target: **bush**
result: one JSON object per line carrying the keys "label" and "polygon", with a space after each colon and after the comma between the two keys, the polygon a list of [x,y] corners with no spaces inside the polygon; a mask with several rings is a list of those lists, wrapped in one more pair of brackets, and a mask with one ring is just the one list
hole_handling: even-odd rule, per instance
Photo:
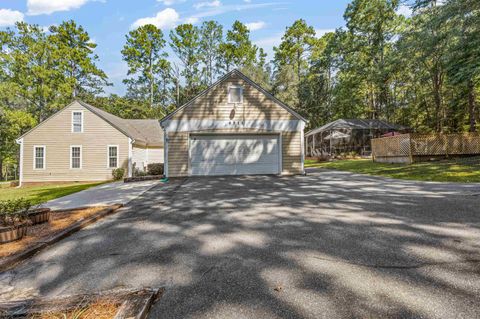
{"label": "bush", "polygon": [[133,176],[136,177],[142,177],[147,175],[147,172],[144,171],[137,168],[134,171],[134,172]]}
{"label": "bush", "polygon": [[151,175],[163,175],[164,171],[164,164],[162,163],[151,163],[153,164],[148,164],[147,169],[148,174]]}
{"label": "bush", "polygon": [[23,198],[18,198],[20,199],[6,200],[0,201],[0,221],[3,227],[13,226],[18,223],[25,221],[28,217],[28,212],[32,205],[31,202]]}
{"label": "bush", "polygon": [[113,170],[112,169],[112,173],[113,179],[117,181],[123,179],[125,174],[125,169],[123,168],[118,168]]}

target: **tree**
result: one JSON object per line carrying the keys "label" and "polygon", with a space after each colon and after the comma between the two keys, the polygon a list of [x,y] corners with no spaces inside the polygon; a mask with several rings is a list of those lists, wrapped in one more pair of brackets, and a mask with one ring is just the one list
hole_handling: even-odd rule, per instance
{"label": "tree", "polygon": [[236,68],[243,69],[241,68],[252,66],[255,62],[258,48],[251,42],[249,29],[242,23],[238,21],[235,21],[231,30],[228,30],[225,42],[220,44],[220,49],[223,53],[222,62],[222,67],[225,72],[229,72],[231,69]]}
{"label": "tree", "polygon": [[163,32],[154,25],[148,24],[131,31],[126,37],[126,43],[121,51],[124,61],[126,61],[128,66],[128,78],[123,81],[127,86],[127,97],[145,102],[152,108],[159,104],[164,111],[168,107],[166,97],[170,65],[167,59],[168,55],[164,50],[166,42],[163,37]]}
{"label": "tree", "polygon": [[223,27],[215,21],[205,21],[202,25],[200,31],[201,36],[200,41],[200,60],[204,66],[203,73],[204,81],[207,85],[211,85],[215,77],[219,72],[219,68],[221,63],[221,54],[220,47],[223,42]]}
{"label": "tree", "polygon": [[54,26],[50,27],[51,36],[48,37],[55,47],[55,56],[59,63],[60,70],[63,72],[67,82],[70,85],[73,97],[82,96],[89,94],[98,94],[104,92],[103,87],[109,84],[107,80],[107,75],[94,64],[98,61],[98,56],[93,53],[96,46],[82,26],[78,26],[73,20],[62,22],[59,26]]}
{"label": "tree", "polygon": [[200,79],[200,71],[199,67],[201,58],[200,57],[200,30],[191,24],[183,24],[178,26],[170,32],[170,45],[172,49],[183,64],[183,70],[181,74],[185,79],[185,99],[188,100],[201,90]]}
{"label": "tree", "polygon": [[15,141],[20,135],[37,123],[33,116],[29,113],[27,111],[11,109],[0,105],[0,127],[2,128],[0,131],[0,181],[3,177],[3,163],[8,159],[12,160],[13,159],[17,160],[18,152],[18,146]]}

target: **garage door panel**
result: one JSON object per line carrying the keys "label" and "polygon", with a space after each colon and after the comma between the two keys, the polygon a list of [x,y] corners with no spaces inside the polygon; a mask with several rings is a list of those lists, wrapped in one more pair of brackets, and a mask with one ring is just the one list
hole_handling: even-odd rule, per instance
{"label": "garage door panel", "polygon": [[206,136],[198,135],[192,135],[190,142],[190,165],[191,175],[232,175],[255,174],[275,174],[279,173],[279,149],[278,135],[210,135]]}

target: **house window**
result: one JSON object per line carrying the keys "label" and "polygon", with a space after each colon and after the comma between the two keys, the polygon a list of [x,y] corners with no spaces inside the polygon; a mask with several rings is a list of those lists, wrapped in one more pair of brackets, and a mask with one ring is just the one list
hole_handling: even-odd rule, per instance
{"label": "house window", "polygon": [[108,148],[108,167],[111,168],[118,168],[118,146],[114,145],[109,145]]}
{"label": "house window", "polygon": [[34,146],[34,169],[45,169],[45,154],[46,156],[45,150],[45,146]]}
{"label": "house window", "polygon": [[230,86],[228,89],[228,103],[243,103],[243,88],[239,86]]}
{"label": "house window", "polygon": [[73,169],[80,169],[82,166],[82,147],[80,146],[71,146],[70,159],[70,163],[71,163],[70,167]]}
{"label": "house window", "polygon": [[76,133],[80,133],[83,132],[83,112],[81,111],[76,111],[72,112],[72,132]]}

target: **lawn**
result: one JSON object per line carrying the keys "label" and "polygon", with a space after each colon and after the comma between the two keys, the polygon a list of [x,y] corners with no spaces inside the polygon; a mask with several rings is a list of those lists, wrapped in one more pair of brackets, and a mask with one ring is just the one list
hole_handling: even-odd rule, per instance
{"label": "lawn", "polygon": [[67,184],[55,184],[38,186],[15,188],[12,187],[8,188],[0,188],[0,200],[4,200],[18,198],[22,197],[27,199],[31,201],[33,205],[39,204],[53,199],[61,197],[84,190],[94,186],[102,184],[103,182],[98,183],[82,184],[83,183]]}
{"label": "lawn", "polygon": [[329,162],[319,162],[313,159],[307,159],[305,162],[305,168],[318,167],[316,168],[334,169],[364,174],[375,175],[400,179],[428,181],[445,182],[456,182],[463,183],[480,182],[480,158],[467,158],[463,159],[448,160],[420,163],[415,163],[410,165],[404,164],[395,164],[375,163],[370,160],[359,159],[353,160],[340,160]]}

